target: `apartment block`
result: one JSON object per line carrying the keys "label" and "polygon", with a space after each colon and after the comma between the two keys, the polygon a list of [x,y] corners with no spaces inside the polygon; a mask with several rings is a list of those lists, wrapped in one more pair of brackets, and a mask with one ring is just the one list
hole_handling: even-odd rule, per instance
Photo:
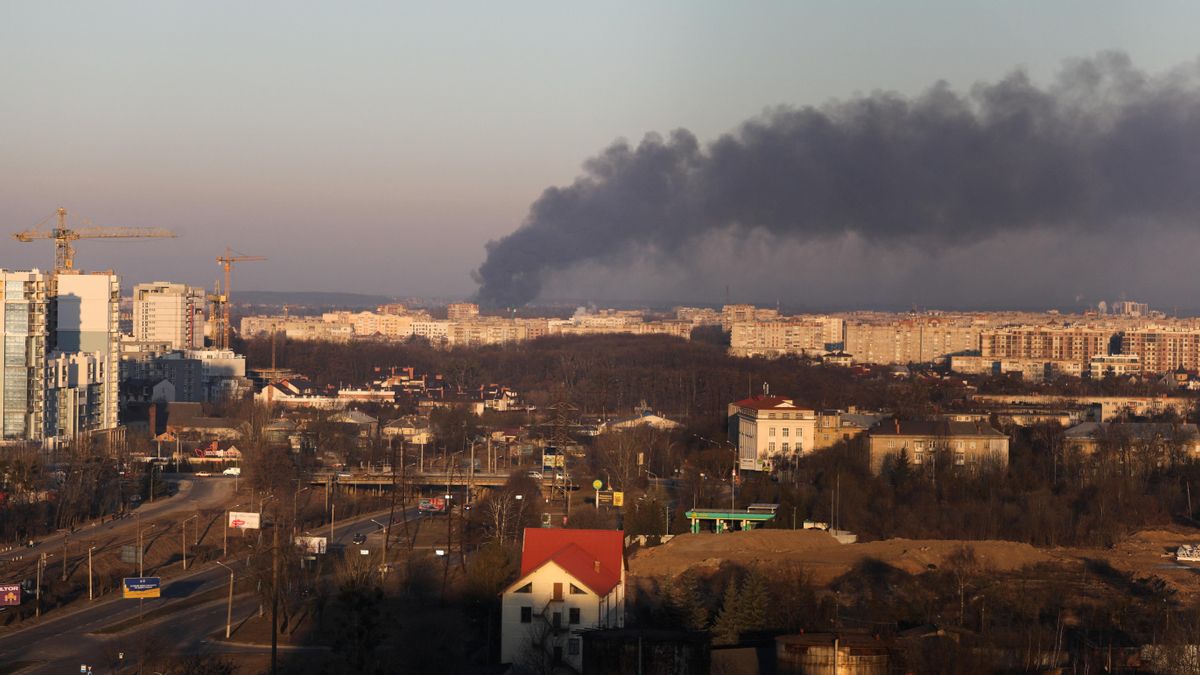
{"label": "apartment block", "polygon": [[731,330],[730,355],[745,357],[755,356],[776,357],[788,355],[818,356],[841,346],[843,342],[844,322],[840,317],[803,317],[781,318],[765,321],[733,323]]}
{"label": "apartment block", "polygon": [[1190,329],[1148,328],[1137,330],[1127,330],[1120,335],[1120,353],[1124,355],[1136,356],[1140,362],[1142,371],[1149,373],[1163,373],[1178,369],[1194,370],[1200,367],[1200,330]]}
{"label": "apartment block", "polygon": [[205,294],[203,289],[188,286],[184,284],[159,281],[136,285],[133,290],[133,304],[132,327],[135,339],[144,342],[167,342],[171,349],[198,349],[204,347],[204,320]]}
{"label": "apartment block", "polygon": [[914,317],[880,322],[871,321],[848,320],[845,325],[845,352],[851,355],[856,363],[887,365],[931,362],[946,359],[955,353],[978,351],[983,325],[969,319],[958,320],[938,317]]}
{"label": "apartment block", "polygon": [[2,366],[2,378],[0,382],[0,441],[34,441],[42,439],[44,424],[44,383],[47,353],[50,275],[37,270],[22,272],[0,270],[0,306],[3,310],[3,323],[0,327],[0,335],[3,339]]}
{"label": "apartment block", "polygon": [[983,357],[997,359],[1029,359],[1049,361],[1070,361],[1082,364],[1088,363],[1094,356],[1107,354],[1113,332],[1106,329],[1077,326],[1064,327],[1020,326],[987,331],[982,334],[980,352]]}
{"label": "apartment block", "polygon": [[915,470],[935,471],[938,462],[945,461],[956,467],[979,468],[988,463],[1003,467],[1008,464],[1009,438],[986,423],[979,421],[974,422],[941,420],[884,420],[869,431],[869,466],[874,475],[882,473],[888,463],[897,461],[902,452]]}

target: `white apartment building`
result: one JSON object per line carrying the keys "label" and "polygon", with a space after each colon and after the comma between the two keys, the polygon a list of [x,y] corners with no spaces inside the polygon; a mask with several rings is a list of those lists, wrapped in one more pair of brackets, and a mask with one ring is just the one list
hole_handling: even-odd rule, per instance
{"label": "white apartment building", "polygon": [[501,634],[501,663],[511,664],[523,672],[556,672],[559,666],[568,666],[578,673],[582,668],[582,632],[599,628],[620,628],[624,626],[626,573],[623,554],[624,532],[615,530],[591,530],[530,528],[525,530],[522,548],[520,578],[502,592]]}
{"label": "white apartment building", "polygon": [[789,355],[819,356],[827,352],[830,348],[843,342],[844,320],[838,317],[789,317],[766,321],[734,323],[731,328],[730,355],[742,357],[756,356],[775,357]]}
{"label": "white apartment building", "polygon": [[796,456],[814,450],[816,443],[817,413],[813,410],[798,408],[790,398],[763,395],[749,398],[729,404],[728,412],[731,422],[731,431],[737,435],[738,470],[766,471],[771,469],[772,463],[776,457]]}
{"label": "white apartment building", "polygon": [[110,273],[63,273],[57,275],[52,307],[55,324],[47,362],[45,439],[68,438],[81,433],[115,428],[118,424],[120,355],[119,324],[120,285],[118,276]]}
{"label": "white apartment building", "polygon": [[198,349],[204,347],[204,319],[205,296],[204,290],[179,283],[157,281],[134,286],[133,292],[133,333],[136,340],[142,342],[168,342],[171,349]]}

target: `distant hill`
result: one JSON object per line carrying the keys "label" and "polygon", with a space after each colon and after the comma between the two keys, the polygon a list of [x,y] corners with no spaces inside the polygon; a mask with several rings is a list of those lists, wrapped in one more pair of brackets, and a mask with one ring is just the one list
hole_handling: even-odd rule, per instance
{"label": "distant hill", "polygon": [[379,305],[393,302],[394,298],[387,296],[340,292],[268,291],[243,291],[235,290],[234,303],[240,305],[287,305],[317,307],[373,308]]}

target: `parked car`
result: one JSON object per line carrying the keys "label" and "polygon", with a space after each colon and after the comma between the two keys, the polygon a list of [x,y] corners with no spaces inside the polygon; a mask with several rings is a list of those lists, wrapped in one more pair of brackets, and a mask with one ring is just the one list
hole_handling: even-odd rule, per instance
{"label": "parked car", "polygon": [[528,477],[537,480],[541,480],[543,477],[542,473],[535,471],[529,471],[527,474]]}
{"label": "parked car", "polygon": [[241,467],[231,467],[227,468],[223,471],[223,475],[228,476],[241,476]]}

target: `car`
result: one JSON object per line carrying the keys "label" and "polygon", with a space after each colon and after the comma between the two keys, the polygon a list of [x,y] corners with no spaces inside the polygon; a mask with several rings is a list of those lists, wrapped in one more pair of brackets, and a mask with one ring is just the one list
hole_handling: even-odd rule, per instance
{"label": "car", "polygon": [[544,477],[541,472],[535,471],[529,471],[527,474],[528,477],[533,479],[540,480]]}
{"label": "car", "polygon": [[211,472],[203,471],[199,472],[195,472],[193,475],[196,477],[209,477],[213,475]]}
{"label": "car", "polygon": [[360,545],[365,543],[367,539],[366,535],[361,533],[357,533],[353,538],[353,544]]}
{"label": "car", "polygon": [[236,477],[241,475],[241,468],[237,467],[231,467],[225,469],[222,473],[226,476],[232,476]]}

